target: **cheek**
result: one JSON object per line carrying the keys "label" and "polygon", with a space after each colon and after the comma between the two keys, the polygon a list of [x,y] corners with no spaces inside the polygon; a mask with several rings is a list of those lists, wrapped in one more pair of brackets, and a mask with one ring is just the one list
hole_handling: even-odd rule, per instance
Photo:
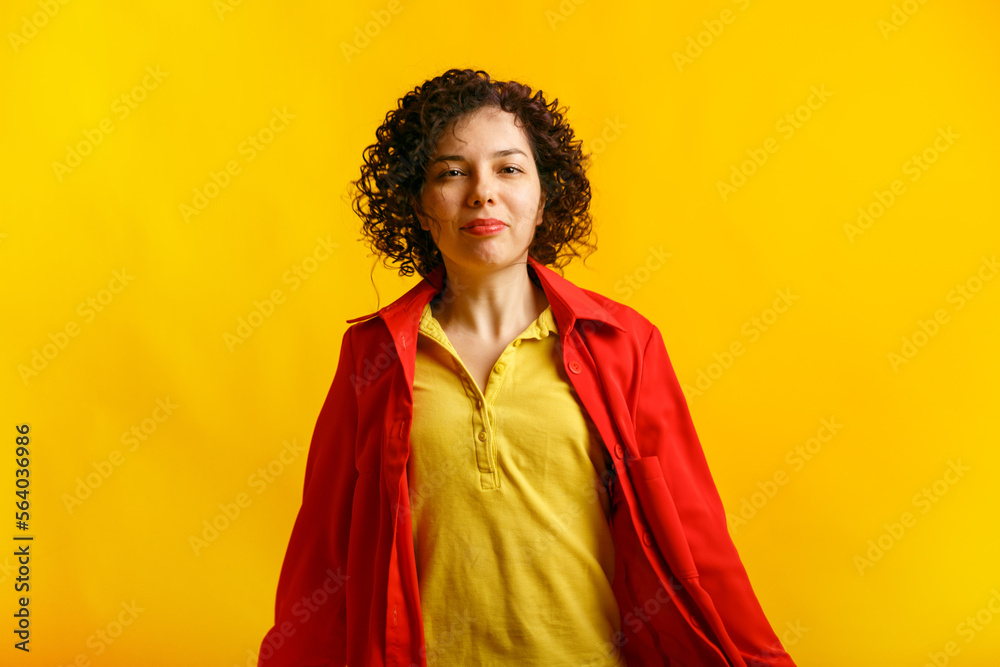
{"label": "cheek", "polygon": [[521,212],[527,214],[533,214],[541,203],[541,190],[530,188],[524,188],[512,193],[511,192],[512,200]]}
{"label": "cheek", "polygon": [[450,188],[446,186],[439,186],[431,189],[425,198],[427,208],[432,209],[440,215],[447,215],[447,212],[459,204],[461,195],[456,188]]}
{"label": "cheek", "polygon": [[434,219],[441,218],[444,213],[444,199],[441,192],[437,188],[425,190],[421,198],[421,205],[423,209],[425,218],[431,218],[426,221],[432,224]]}

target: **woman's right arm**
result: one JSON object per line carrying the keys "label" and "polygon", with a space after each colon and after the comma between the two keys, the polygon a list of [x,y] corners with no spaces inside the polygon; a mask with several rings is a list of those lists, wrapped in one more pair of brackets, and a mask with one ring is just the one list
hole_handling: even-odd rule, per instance
{"label": "woman's right arm", "polygon": [[356,375],[351,336],[354,328],[348,328],[343,337],[335,376],[316,423],[307,457],[302,503],[293,527],[278,581],[274,623],[261,644],[258,667],[343,667],[346,663],[346,595],[348,540],[356,479],[355,450],[358,425],[358,403],[351,377]]}

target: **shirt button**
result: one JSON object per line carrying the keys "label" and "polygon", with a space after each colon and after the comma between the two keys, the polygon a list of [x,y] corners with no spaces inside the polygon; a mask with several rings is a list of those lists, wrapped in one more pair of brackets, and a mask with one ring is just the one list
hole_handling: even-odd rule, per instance
{"label": "shirt button", "polygon": [[616,457],[620,459],[624,458],[624,451],[621,445],[622,444],[616,444],[614,451]]}
{"label": "shirt button", "polygon": [[642,539],[643,543],[648,547],[652,547],[652,539],[650,533],[646,530],[643,531]]}
{"label": "shirt button", "polygon": [[577,361],[574,360],[569,363],[569,370],[573,373],[578,375],[581,371],[581,364]]}
{"label": "shirt button", "polygon": [[485,431],[480,431],[478,435],[478,439],[481,441],[485,441],[487,436]]}
{"label": "shirt button", "polygon": [[476,410],[477,409],[481,409],[482,405],[482,403],[481,401],[477,399],[475,403]]}
{"label": "shirt button", "polygon": [[501,363],[496,365],[495,370],[496,373],[502,373],[504,369],[504,364]]}

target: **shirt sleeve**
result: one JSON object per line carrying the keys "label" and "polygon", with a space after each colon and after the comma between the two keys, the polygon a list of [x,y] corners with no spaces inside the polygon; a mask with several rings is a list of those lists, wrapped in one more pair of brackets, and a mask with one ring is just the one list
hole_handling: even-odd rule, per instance
{"label": "shirt sleeve", "polygon": [[355,446],[358,427],[358,401],[351,379],[355,372],[351,335],[349,328],[343,337],[335,376],[316,423],[307,457],[302,503],[293,527],[278,580],[274,624],[265,636],[259,652],[258,667],[343,667],[346,663],[346,595],[348,542],[357,469],[355,463]]}
{"label": "shirt sleeve", "polygon": [[749,667],[794,667],[791,657],[785,651],[764,614],[728,530],[725,511],[694,427],[685,398],[671,363],[660,331],[654,325],[644,351],[636,414],[636,430],[643,455],[657,457],[696,569],[698,582],[707,594],[727,633]]}

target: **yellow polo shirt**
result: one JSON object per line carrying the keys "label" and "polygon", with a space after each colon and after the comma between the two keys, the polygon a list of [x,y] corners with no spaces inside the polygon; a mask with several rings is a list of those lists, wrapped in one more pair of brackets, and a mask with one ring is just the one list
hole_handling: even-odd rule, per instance
{"label": "yellow polo shirt", "polygon": [[417,345],[410,457],[407,464],[415,552],[428,667],[484,665],[619,667],[625,665],[615,641],[620,625],[620,612],[610,584],[614,575],[614,546],[607,517],[609,503],[602,476],[612,461],[564,371],[557,348],[558,330],[549,307],[500,354],[483,392],[477,386],[427,304],[422,314]]}

